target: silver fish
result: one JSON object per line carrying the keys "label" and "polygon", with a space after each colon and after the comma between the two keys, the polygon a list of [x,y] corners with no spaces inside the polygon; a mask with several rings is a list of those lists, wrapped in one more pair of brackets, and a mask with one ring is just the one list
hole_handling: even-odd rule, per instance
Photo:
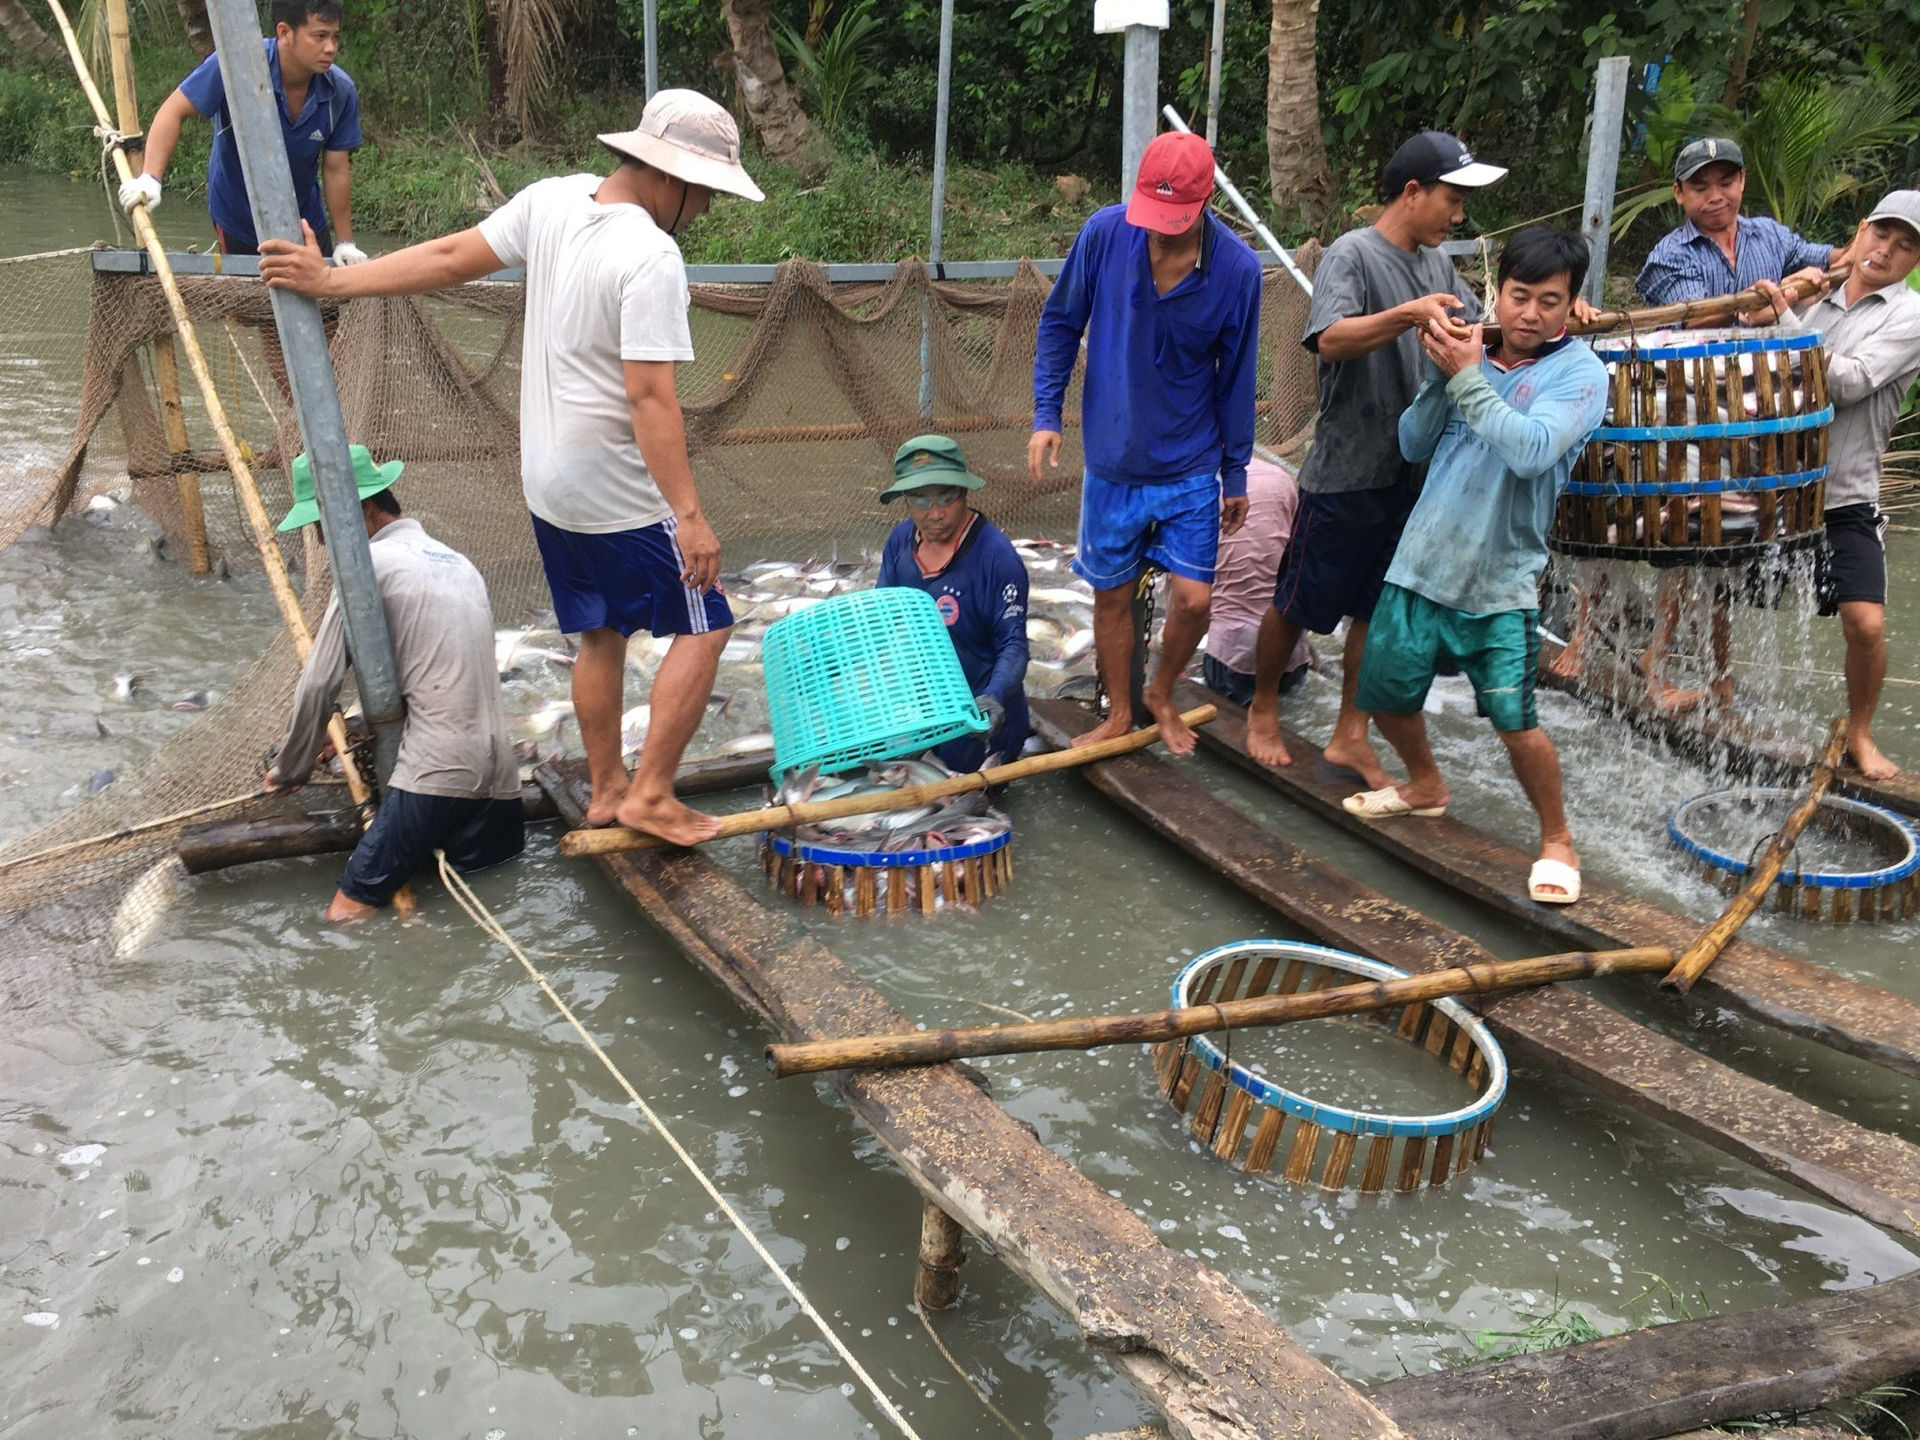
{"label": "silver fish", "polygon": [[178,855],[170,855],[143,874],[129,890],[116,910],[111,923],[110,935],[114,955],[120,959],[131,958],[142,950],[187,887],[188,873]]}

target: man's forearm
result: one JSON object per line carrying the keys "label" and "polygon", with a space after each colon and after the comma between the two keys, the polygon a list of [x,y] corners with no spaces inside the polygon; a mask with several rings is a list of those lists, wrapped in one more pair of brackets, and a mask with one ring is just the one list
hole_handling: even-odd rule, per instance
{"label": "man's forearm", "polygon": [[1396,339],[1412,327],[1395,309],[1369,315],[1351,316],[1338,321],[1321,332],[1315,348],[1320,358],[1331,363],[1338,363],[1357,358],[1376,350]]}
{"label": "man's forearm", "polygon": [[[351,210],[351,190],[350,167],[345,152],[332,152],[325,161],[324,196],[332,237],[336,245],[351,242],[355,236]],[[332,160],[335,153],[341,158],[337,164]]]}
{"label": "man's forearm", "polygon": [[478,242],[487,259],[472,252],[468,236],[478,234],[471,231],[424,242],[350,267],[332,267],[327,271],[325,294],[346,298],[371,295],[394,295],[427,293],[457,286],[497,268],[497,261],[482,239]]}

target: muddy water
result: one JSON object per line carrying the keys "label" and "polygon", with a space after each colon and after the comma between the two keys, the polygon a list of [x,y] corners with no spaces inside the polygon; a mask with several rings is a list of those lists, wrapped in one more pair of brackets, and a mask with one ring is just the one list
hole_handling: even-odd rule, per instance
{"label": "muddy water", "polygon": [[[134,958],[72,957],[29,978],[0,1046],[0,1435],[475,1436],[788,1435],[828,1440],[890,1427],[512,961],[482,941],[435,885],[422,885],[423,921],[330,931],[315,918],[336,871],[326,861],[281,863],[195,883]],[[1154,1092],[1146,1056],[1130,1050],[988,1062],[1001,1102],[1175,1246],[1213,1263],[1344,1375],[1371,1381],[1470,1359],[1479,1332],[1515,1329],[1560,1298],[1604,1329],[1705,1310],[1734,1311],[1891,1277],[1920,1263],[1906,1244],[1551,1074],[1520,1065],[1487,1161],[1445,1191],[1361,1202],[1250,1180],[1198,1153]],[[559,860],[542,834],[524,862],[480,878],[478,890],[924,1436],[1002,1435],[908,1307],[918,1199],[856,1122],[806,1081],[771,1082],[757,1063],[763,1036],[592,870]],[[910,1013],[937,1024],[1159,1005],[1181,964],[1210,945],[1276,932],[1267,914],[1063,777],[1013,796],[1018,874],[1013,891],[974,915],[817,929],[841,956]],[[15,836],[79,800],[99,770],[128,768],[195,714],[170,707],[191,690],[219,691],[272,632],[272,607],[253,581],[194,581],[148,553],[139,516],[33,534],[0,556],[0,666],[11,704],[0,751],[0,835]],[[1074,1437],[1145,1419],[1131,1395],[1055,1313],[986,1256],[973,1256],[962,1310],[934,1321],[943,1346],[1023,1434]],[[1705,917],[1716,897],[1676,871],[1663,846],[1665,810],[1717,782],[1551,696],[1542,715],[1567,756],[1574,821],[1592,870]],[[1718,1055],[1880,1127],[1920,1140],[1917,1087],[1712,1011],[1670,1011],[1623,987],[1606,995]],[[1532,953],[1539,939],[1386,862],[1235,774],[1201,760],[1191,773],[1322,857],[1509,954]],[[1463,816],[1503,834],[1528,834],[1526,806],[1459,693],[1443,688],[1435,735]],[[1765,939],[1910,996],[1913,926],[1812,932],[1766,916]],[[84,189],[0,175],[0,192],[33,201],[0,207],[0,254],[90,237],[99,223]],[[1382,1083],[1365,1052],[1328,1025],[1262,1055],[1357,1099]],[[1920,764],[1911,688],[1889,687],[1888,750]],[[1452,1076],[1390,1071],[1392,1102],[1458,1103]],[[1332,682],[1316,677],[1292,713],[1316,734],[1331,716]],[[1895,676],[1920,674],[1900,642],[1913,617],[1895,602]],[[1912,536],[1894,536],[1895,577],[1920,573]],[[748,884],[760,883],[747,845],[720,851]],[[35,213],[35,235],[3,229],[21,208]],[[122,701],[114,674],[148,677]]]}

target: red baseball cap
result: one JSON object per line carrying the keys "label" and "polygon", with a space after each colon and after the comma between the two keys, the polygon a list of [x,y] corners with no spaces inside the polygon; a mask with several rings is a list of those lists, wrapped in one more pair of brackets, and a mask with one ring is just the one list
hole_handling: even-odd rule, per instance
{"label": "red baseball cap", "polygon": [[1158,135],[1145,149],[1125,217],[1132,225],[1166,234],[1181,234],[1189,229],[1214,192],[1214,167],[1212,152],[1203,138],[1191,133],[1171,131]]}

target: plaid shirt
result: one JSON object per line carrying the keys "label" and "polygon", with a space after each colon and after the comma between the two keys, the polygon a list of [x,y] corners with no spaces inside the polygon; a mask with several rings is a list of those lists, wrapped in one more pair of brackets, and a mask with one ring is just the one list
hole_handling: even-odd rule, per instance
{"label": "plaid shirt", "polygon": [[1736,263],[1730,266],[1719,244],[1687,220],[1656,243],[1636,281],[1636,290],[1649,305],[1661,305],[1742,292],[1763,279],[1777,282],[1808,265],[1826,269],[1833,247],[1806,240],[1771,218],[1740,216],[1736,224]]}

